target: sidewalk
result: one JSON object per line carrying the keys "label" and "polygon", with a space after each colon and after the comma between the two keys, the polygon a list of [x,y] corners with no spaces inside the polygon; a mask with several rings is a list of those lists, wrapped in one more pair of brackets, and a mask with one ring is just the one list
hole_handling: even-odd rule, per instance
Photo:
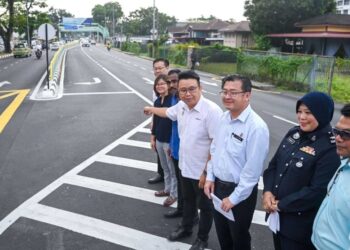
{"label": "sidewalk", "polygon": [[13,56],[12,52],[11,54],[8,54],[0,55],[0,59],[2,59]]}

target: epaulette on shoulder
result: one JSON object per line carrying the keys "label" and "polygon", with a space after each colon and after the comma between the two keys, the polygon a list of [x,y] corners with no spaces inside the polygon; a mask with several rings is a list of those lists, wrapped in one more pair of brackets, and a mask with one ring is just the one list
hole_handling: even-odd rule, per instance
{"label": "epaulette on shoulder", "polygon": [[329,140],[331,144],[335,144],[336,140],[335,142],[335,136],[332,131],[328,131],[329,139]]}

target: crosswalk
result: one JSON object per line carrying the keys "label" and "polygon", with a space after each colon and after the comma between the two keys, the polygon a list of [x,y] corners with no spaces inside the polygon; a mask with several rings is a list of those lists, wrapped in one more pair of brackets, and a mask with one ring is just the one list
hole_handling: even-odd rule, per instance
{"label": "crosswalk", "polygon": [[[121,146],[127,146],[144,150],[150,150],[150,146],[147,142],[131,139],[136,134],[149,134],[150,130],[147,127],[152,119],[148,119],[127,133],[56,180],[27,200],[8,215],[0,222],[0,236],[13,224],[20,218],[25,218],[52,225],[88,236],[132,249],[189,249],[190,245],[186,243],[178,242],[169,242],[165,237],[161,237],[148,232],[142,231],[112,222],[66,210],[50,206],[41,202],[64,185],[71,185],[77,187],[129,198],[134,199],[140,202],[147,202],[158,206],[162,206],[163,200],[154,196],[154,191],[146,188],[105,180],[83,175],[82,171],[89,168],[96,163],[101,163],[111,166],[121,167],[149,171],[156,171],[157,165],[153,162],[139,160],[118,156],[111,154],[112,151]],[[254,214],[253,223],[261,225],[266,225],[264,221],[264,212],[256,210]],[[177,207],[175,202],[171,207]],[[99,171],[104,171],[102,167]]]}

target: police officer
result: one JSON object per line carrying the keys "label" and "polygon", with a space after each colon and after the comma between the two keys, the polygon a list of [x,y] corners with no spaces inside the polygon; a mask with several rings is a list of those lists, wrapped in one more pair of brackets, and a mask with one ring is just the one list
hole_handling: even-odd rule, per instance
{"label": "police officer", "polygon": [[290,249],[306,250],[315,249],[311,242],[312,224],[318,209],[326,193],[327,185],[340,163],[340,158],[336,155],[335,139],[330,124],[333,116],[334,108],[334,101],[327,95],[320,92],[312,92],[305,95],[297,101],[296,107],[297,117],[299,125],[291,129],[284,137],[277,151],[268,166],[263,175],[264,184],[263,203],[263,207],[267,213],[278,212],[280,220],[280,229],[277,234],[273,234],[275,249],[289,250]]}

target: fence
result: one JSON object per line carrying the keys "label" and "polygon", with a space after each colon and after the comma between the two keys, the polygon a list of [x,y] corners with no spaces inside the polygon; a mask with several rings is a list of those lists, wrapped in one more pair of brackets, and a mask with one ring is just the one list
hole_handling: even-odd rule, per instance
{"label": "fence", "polygon": [[237,67],[237,72],[246,75],[255,80],[272,83],[283,88],[298,91],[307,91],[316,90],[330,93],[331,89],[332,81],[334,70],[335,60],[333,57],[329,57],[313,55],[306,55],[282,53],[259,51],[244,50],[239,56]]}

